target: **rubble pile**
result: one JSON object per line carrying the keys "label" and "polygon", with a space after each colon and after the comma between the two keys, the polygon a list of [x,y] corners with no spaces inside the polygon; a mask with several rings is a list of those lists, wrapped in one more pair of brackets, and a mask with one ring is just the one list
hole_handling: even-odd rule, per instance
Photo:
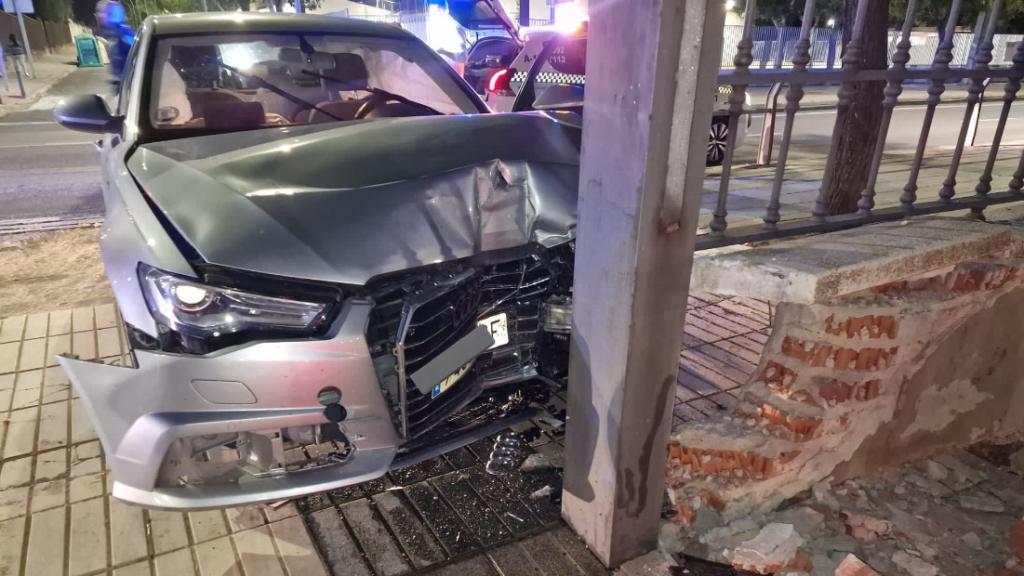
{"label": "rubble pile", "polygon": [[700,507],[692,518],[675,517],[663,524],[660,545],[663,552],[726,563],[743,572],[786,576],[1024,576],[1024,451],[1022,442],[991,449],[991,445],[943,451],[929,458],[880,471],[867,479],[819,483],[770,512],[756,512],[729,521],[711,506]]}

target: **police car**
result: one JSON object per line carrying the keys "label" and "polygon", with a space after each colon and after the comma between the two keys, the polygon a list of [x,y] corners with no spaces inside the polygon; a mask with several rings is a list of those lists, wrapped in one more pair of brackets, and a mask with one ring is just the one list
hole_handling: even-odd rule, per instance
{"label": "police car", "polygon": [[[501,58],[490,57],[492,64],[500,60],[511,61],[508,65],[494,67],[486,83],[471,82],[492,110],[500,112],[551,108],[551,103],[539,106],[534,101],[554,87],[563,103],[574,90],[580,106],[578,112],[582,112],[582,98],[586,77],[586,59],[587,29],[585,22],[576,31],[567,33],[551,29],[533,29],[525,32],[513,31],[509,34],[523,46],[512,58],[507,53]],[[713,167],[722,163],[728,143],[729,128],[728,101],[731,91],[730,86],[720,87],[715,96],[715,107],[709,134],[706,164]],[[738,123],[737,142],[741,142],[750,123],[750,114]],[[470,49],[468,62],[474,62],[473,49]],[[505,45],[507,50],[512,50],[510,43]],[[750,106],[748,94],[745,106]]]}

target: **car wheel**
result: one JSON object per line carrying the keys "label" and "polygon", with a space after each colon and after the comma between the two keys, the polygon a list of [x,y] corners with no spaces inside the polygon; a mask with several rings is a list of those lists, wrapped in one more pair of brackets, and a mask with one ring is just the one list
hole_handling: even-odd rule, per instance
{"label": "car wheel", "polygon": [[710,127],[706,161],[706,166],[717,166],[721,164],[723,160],[727,146],[729,128],[727,119],[723,118],[714,118]]}

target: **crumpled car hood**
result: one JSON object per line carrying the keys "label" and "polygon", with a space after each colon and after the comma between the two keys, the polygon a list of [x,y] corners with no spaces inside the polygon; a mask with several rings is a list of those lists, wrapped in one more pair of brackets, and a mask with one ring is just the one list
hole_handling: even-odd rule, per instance
{"label": "crumpled car hood", "polygon": [[361,286],[374,277],[391,272],[468,257],[483,252],[535,243],[551,247],[571,239],[575,232],[579,152],[566,130],[544,115],[488,114],[484,115],[382,119],[327,128],[313,125],[179,139],[142,145],[128,160],[128,169],[172,225],[207,263],[259,273]]}

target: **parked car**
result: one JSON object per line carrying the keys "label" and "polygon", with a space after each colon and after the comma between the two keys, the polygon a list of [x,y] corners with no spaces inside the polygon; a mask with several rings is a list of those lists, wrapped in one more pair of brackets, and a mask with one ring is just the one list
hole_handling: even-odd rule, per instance
{"label": "parked car", "polygon": [[467,43],[462,73],[467,82],[481,95],[486,94],[486,84],[497,70],[511,66],[513,61],[524,45],[517,25],[509,16],[500,2],[493,0],[447,0],[446,7],[449,15],[461,28],[466,36]]}
{"label": "parked car", "polygon": [[101,237],[103,258],[131,346],[131,366],[113,366],[66,357],[59,359],[99,434],[112,474],[114,497],[144,506],[174,509],[200,509],[286,499],[360,482],[488,436],[534,413],[566,371],[576,214],[579,150],[573,129],[542,114],[492,114],[464,81],[419,39],[397,27],[334,17],[231,13],[148,17],[128,58],[117,103],[94,96],[69,97],[54,110],[57,121],[69,128],[100,134],[106,216]]}
{"label": "parked car", "polygon": [[[577,88],[581,104],[586,77],[587,28],[585,23],[577,31],[565,33],[550,29],[539,29],[526,32],[520,49],[509,65],[495,68],[482,91],[478,89],[478,93],[485,94],[487,103],[494,111],[520,111],[533,109],[532,99],[552,87],[564,95],[564,88]],[[706,160],[707,166],[716,166],[722,163],[727,146],[729,131],[729,103],[730,87],[721,87],[715,94],[715,106],[710,128]],[[737,125],[737,142],[742,142],[751,121],[749,113]],[[532,91],[530,98],[524,99],[519,96],[528,85]],[[747,94],[745,107],[749,108],[750,100]]]}

